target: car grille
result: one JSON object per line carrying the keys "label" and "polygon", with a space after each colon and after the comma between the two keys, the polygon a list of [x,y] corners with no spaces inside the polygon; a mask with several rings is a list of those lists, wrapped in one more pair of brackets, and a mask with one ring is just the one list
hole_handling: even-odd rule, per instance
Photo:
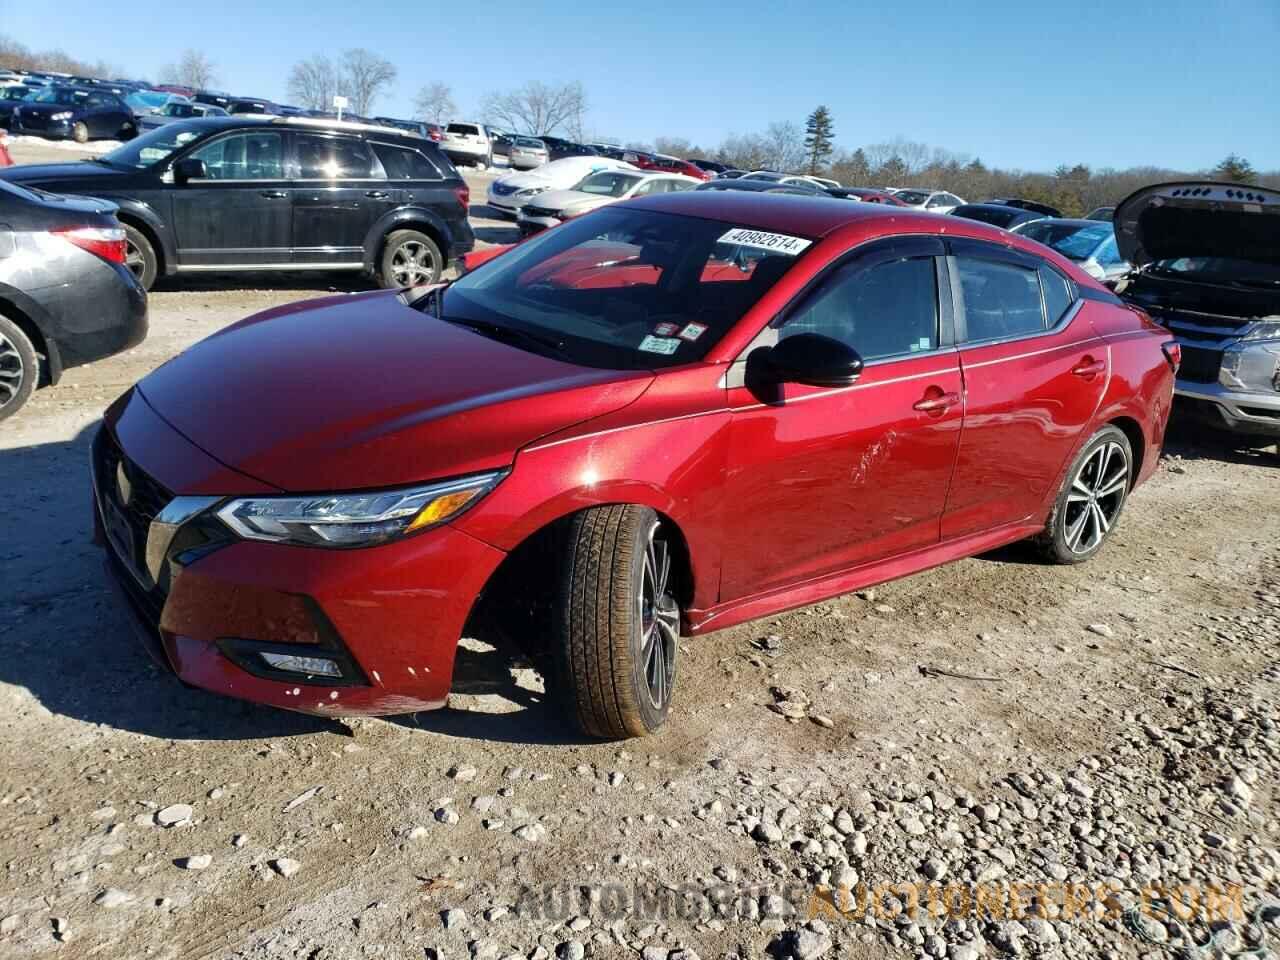
{"label": "car grille", "polygon": [[[149,627],[157,630],[166,594],[158,587],[147,588],[139,581],[137,571],[145,570],[145,546],[151,523],[173,495],[126,457],[115,438],[104,426],[95,438],[93,452],[96,493],[100,503],[113,505],[124,518],[132,535],[133,550],[130,556],[122,556],[113,541],[108,537],[109,565],[135,610]],[[131,488],[127,503],[121,497],[118,480],[122,470]]]}
{"label": "car grille", "polygon": [[495,182],[491,188],[494,194],[498,196],[507,196],[515,192],[517,188],[515,187]]}
{"label": "car grille", "polygon": [[1182,347],[1181,362],[1178,373],[1178,379],[1198,383],[1217,383],[1223,355],[1222,351],[1191,346],[1183,342]]}
{"label": "car grille", "polygon": [[533,217],[556,218],[557,214],[555,211],[545,208],[533,206],[527,204],[522,208],[525,215]]}

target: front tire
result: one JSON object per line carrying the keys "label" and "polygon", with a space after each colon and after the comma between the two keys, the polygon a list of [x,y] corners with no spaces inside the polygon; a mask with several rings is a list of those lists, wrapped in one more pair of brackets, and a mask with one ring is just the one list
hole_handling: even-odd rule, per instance
{"label": "front tire", "polygon": [[0,422],[19,412],[34,391],[39,375],[39,363],[33,344],[24,331],[6,317],[0,315]]}
{"label": "front tire", "polygon": [[126,240],[126,266],[145,290],[150,290],[154,283],[158,272],[158,260],[155,250],[145,234],[126,222],[123,226]]}
{"label": "front tire", "polygon": [[400,288],[438,282],[443,271],[443,259],[439,248],[431,238],[421,232],[412,230],[402,230],[391,233],[387,238],[381,259],[378,280],[384,288]]}
{"label": "front tire", "polygon": [[605,739],[639,737],[657,730],[667,720],[675,684],[681,610],[671,590],[674,553],[657,514],[648,508],[631,505],[613,505],[586,510],[570,518],[555,610],[554,648],[562,704],[584,734]]}
{"label": "front tire", "polygon": [[1115,426],[1109,425],[1098,430],[1071,463],[1045,530],[1037,540],[1042,553],[1051,562],[1062,564],[1080,563],[1092,558],[1114,531],[1133,481],[1134,460],[1131,445],[1125,433]]}

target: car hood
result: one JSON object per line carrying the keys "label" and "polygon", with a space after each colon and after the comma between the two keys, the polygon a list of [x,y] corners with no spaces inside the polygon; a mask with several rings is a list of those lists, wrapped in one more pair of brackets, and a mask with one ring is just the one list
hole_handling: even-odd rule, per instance
{"label": "car hood", "polygon": [[25,185],[48,186],[54,189],[62,189],[63,184],[79,181],[93,181],[96,185],[104,180],[138,172],[91,161],[76,161],[63,163],[17,165],[0,171],[0,179]]}
{"label": "car hood", "polygon": [[1253,186],[1203,181],[1161,183],[1134,192],[1116,207],[1113,219],[1120,256],[1137,267],[1160,260],[1188,257],[1217,257],[1248,260],[1275,265],[1280,263],[1280,191]]}
{"label": "car hood", "polygon": [[599,170],[636,169],[629,164],[605,158],[594,158],[598,163],[575,165],[567,167],[557,167],[558,161],[526,172],[509,174],[500,178],[494,182],[517,190],[532,187],[539,187],[557,189],[565,189],[579,182],[588,175]]}
{"label": "car hood", "polygon": [[406,306],[407,293],[382,291],[289,304],[246,319],[204,340],[150,374],[137,387],[150,406],[184,436],[229,467],[289,492],[344,490],[395,486],[509,466],[517,450],[541,436],[622,408],[638,397],[652,380],[652,374],[592,369],[527,352]]}
{"label": "car hood", "polygon": [[575,190],[552,190],[539,195],[534,202],[538,207],[550,210],[560,211],[570,208],[592,209],[613,202],[618,198],[607,197]]}

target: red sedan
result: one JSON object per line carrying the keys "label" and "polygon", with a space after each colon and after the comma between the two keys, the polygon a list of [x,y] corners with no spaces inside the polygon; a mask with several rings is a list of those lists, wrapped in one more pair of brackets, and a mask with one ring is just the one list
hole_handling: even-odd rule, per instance
{"label": "red sedan", "polygon": [[271,309],[212,336],[155,371],[111,406],[93,448],[95,521],[107,562],[156,658],[188,684],[263,703],[326,715],[403,713],[445,704],[460,635],[492,637],[540,659],[568,713],[588,734],[619,738],[652,732],[666,720],[676,684],[679,638],[763,617],[1027,538],[1053,563],[1088,560],[1113,533],[1129,492],[1157,467],[1179,354],[1168,333],[1048,248],[979,223],[828,199],[689,191],[608,206],[513,247],[450,285],[334,297]]}

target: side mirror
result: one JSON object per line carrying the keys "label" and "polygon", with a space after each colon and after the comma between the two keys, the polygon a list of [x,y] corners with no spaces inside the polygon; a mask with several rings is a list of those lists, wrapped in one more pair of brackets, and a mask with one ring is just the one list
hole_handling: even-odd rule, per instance
{"label": "side mirror", "polygon": [[206,178],[206,169],[203,161],[196,158],[183,158],[176,163],[173,169],[175,182],[182,183],[189,180]]}
{"label": "side mirror", "polygon": [[805,333],[783,338],[763,356],[765,370],[778,382],[791,382],[822,387],[837,387],[850,385],[856,381],[862,371],[864,363],[857,351],[840,341],[819,334]]}

